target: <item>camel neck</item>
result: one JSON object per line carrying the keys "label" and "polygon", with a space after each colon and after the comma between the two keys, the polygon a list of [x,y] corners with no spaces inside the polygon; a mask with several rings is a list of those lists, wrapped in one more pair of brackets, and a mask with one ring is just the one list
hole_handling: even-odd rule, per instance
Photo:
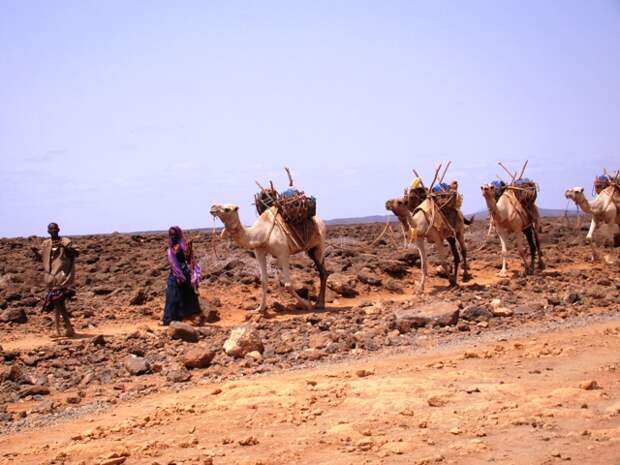
{"label": "camel neck", "polygon": [[590,204],[587,200],[583,194],[579,195],[577,195],[575,199],[576,204],[586,213],[592,213],[592,209]]}
{"label": "camel neck", "polygon": [[227,232],[237,245],[243,248],[250,248],[250,241],[248,240],[246,228],[242,225],[238,216],[232,218],[225,224],[225,228]]}
{"label": "camel neck", "polygon": [[497,206],[497,203],[493,195],[484,195],[485,201],[492,217],[494,219],[499,222],[503,221],[502,215]]}

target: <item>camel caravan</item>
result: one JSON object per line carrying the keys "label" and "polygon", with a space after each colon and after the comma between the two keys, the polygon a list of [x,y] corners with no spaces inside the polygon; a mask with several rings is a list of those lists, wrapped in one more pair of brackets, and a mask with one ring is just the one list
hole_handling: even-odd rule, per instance
{"label": "camel caravan", "polygon": [[[290,256],[305,252],[314,263],[320,278],[320,289],[314,308],[325,309],[326,288],[328,273],[325,263],[326,241],[326,225],[316,214],[316,199],[295,188],[289,168],[285,168],[289,182],[288,188],[282,192],[277,191],[271,181],[268,188],[256,183],[260,189],[253,199],[258,217],[251,227],[242,226],[239,216],[239,207],[231,204],[213,205],[209,212],[225,224],[221,236],[232,240],[241,248],[253,250],[259,265],[262,295],[257,312],[262,316],[267,310],[267,255],[274,257],[281,268],[280,280],[284,287],[305,310],[312,310],[312,303],[298,294],[290,268]],[[462,262],[462,282],[472,279],[467,259],[468,255],[464,237],[465,227],[473,223],[474,217],[467,219],[462,212],[463,196],[458,190],[458,181],[443,182],[452,162],[448,162],[442,172],[442,164],[436,168],[432,181],[427,187],[417,171],[413,170],[415,178],[400,197],[387,200],[384,206],[398,218],[406,247],[414,246],[419,250],[421,275],[418,291],[424,291],[428,275],[427,245],[433,244],[440,260],[440,267],[452,288],[458,286],[459,267]],[[501,178],[480,186],[489,214],[489,233],[495,229],[500,242],[502,263],[498,276],[508,277],[508,245],[510,236],[514,237],[517,251],[523,262],[523,276],[545,269],[540,238],[541,218],[536,202],[539,188],[536,182],[524,177],[527,160],[520,171],[511,171],[502,162],[498,163],[511,178],[506,182]],[[594,185],[595,198],[590,202],[585,198],[583,186],[568,189],[564,195],[573,201],[585,212],[593,216],[586,239],[592,246],[592,259],[598,258],[593,238],[596,231],[606,226],[613,239],[613,231],[620,223],[620,170],[610,176],[606,170],[604,175],[596,177]]]}

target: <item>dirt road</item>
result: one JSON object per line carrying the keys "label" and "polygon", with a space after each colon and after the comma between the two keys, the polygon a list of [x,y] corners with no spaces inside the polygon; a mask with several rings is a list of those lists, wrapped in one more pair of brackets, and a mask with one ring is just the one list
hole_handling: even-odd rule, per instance
{"label": "dirt road", "polygon": [[45,428],[0,438],[0,464],[87,464],[96,463],[157,464],[208,463],[223,464],[398,464],[467,463],[546,464],[563,463],[620,465],[620,318],[591,325],[557,331],[521,339],[498,335],[495,341],[477,345],[472,338],[458,347],[409,352],[396,355],[377,354],[363,362],[331,364],[318,368],[213,385],[195,385],[185,391],[164,390],[135,402],[120,403],[110,411]]}

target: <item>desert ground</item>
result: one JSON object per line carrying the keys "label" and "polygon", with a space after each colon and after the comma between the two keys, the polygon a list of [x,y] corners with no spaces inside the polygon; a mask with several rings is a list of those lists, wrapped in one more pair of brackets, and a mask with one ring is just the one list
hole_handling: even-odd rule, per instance
{"label": "desert ground", "polygon": [[[168,267],[163,233],[93,235],[74,238],[78,250],[76,295],[68,304],[78,336],[74,338],[55,338],[52,316],[41,311],[42,266],[30,257],[30,246],[39,245],[43,238],[0,239],[0,464],[106,464],[484,464],[620,464],[620,265],[591,261],[583,228],[574,218],[545,218],[542,223],[546,269],[524,277],[515,249],[511,249],[510,278],[497,277],[501,262],[497,237],[486,237],[487,221],[479,220],[465,232],[473,279],[453,289],[432,265],[430,284],[421,296],[415,291],[420,275],[418,255],[413,248],[406,249],[395,227],[373,245],[384,224],[328,227],[328,309],[310,312],[298,309],[277,282],[277,266],[270,262],[269,311],[266,318],[255,318],[260,294],[257,266],[251,252],[241,250],[209,231],[190,233],[205,276],[200,292],[207,323],[188,322],[167,328],[160,325]],[[301,291],[312,298],[317,293],[318,277],[307,257],[300,255],[293,260],[292,270]],[[223,350],[225,341],[235,331],[245,331],[245,339],[229,354]],[[606,253],[617,260],[619,248],[607,248]]]}

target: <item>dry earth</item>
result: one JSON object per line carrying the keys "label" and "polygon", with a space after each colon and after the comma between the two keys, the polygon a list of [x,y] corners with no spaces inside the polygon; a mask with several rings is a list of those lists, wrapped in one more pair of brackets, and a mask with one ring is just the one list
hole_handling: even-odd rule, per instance
{"label": "dry earth", "polygon": [[[547,270],[528,277],[517,276],[521,266],[512,258],[512,279],[498,279],[499,247],[496,239],[485,240],[486,225],[478,222],[467,234],[474,280],[449,290],[445,279],[433,275],[427,294],[414,295],[419,272],[416,253],[400,248],[400,238],[389,233],[371,249],[365,247],[381,232],[382,225],[338,226],[329,229],[328,267],[331,271],[328,311],[301,312],[275,282],[271,282],[269,318],[257,322],[250,317],[259,297],[256,267],[250,254],[219,242],[209,233],[194,232],[195,245],[208,272],[200,296],[205,310],[215,322],[199,327],[188,325],[166,330],[159,325],[166,276],[165,241],[160,234],[83,236],[75,239],[81,251],[75,297],[69,304],[79,336],[73,339],[51,339],[52,319],[39,311],[41,267],[30,260],[28,251],[40,238],[0,240],[0,418],[0,464],[246,464],[539,463],[620,464],[620,267],[590,263],[582,232],[561,220],[544,220]],[[294,261],[293,272],[310,297],[315,294],[316,277],[309,260],[302,256]],[[241,326],[250,335],[236,357],[221,350],[232,329]]]}

